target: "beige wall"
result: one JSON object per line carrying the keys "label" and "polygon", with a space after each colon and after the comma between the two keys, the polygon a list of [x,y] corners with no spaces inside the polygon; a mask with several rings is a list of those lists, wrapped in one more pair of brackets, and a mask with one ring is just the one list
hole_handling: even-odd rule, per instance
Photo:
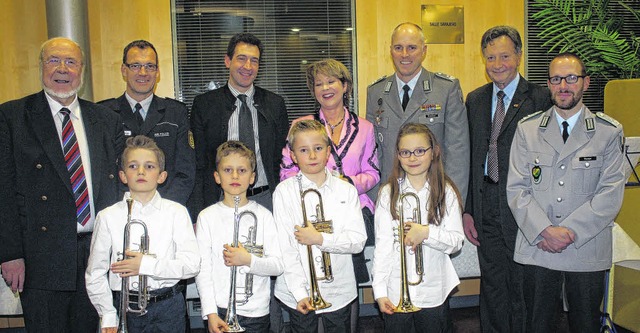
{"label": "beige wall", "polygon": [[[122,94],[125,85],[119,71],[123,46],[135,39],[146,39],[154,43],[159,53],[161,76],[156,93],[162,96],[173,96],[172,43],[171,31],[170,0],[87,0],[88,4],[94,95],[95,101]],[[38,69],[38,53],[40,45],[47,37],[45,10],[45,0],[0,0],[0,30],[2,34],[0,52],[2,56],[0,61],[4,67],[3,78],[0,82],[0,103],[38,91],[40,87]],[[437,4],[463,5],[465,14],[465,43],[456,45],[429,45],[424,65],[430,70],[447,73],[460,79],[464,95],[486,82],[479,46],[480,37],[487,28],[500,24],[514,25],[522,34],[524,30],[524,1],[502,0],[438,0]],[[385,0],[356,0],[356,20],[358,71],[360,114],[364,113],[367,85],[379,77],[394,72],[389,52],[391,30],[400,22],[409,21],[420,23],[420,5],[434,2],[415,0],[403,0],[391,4]]]}

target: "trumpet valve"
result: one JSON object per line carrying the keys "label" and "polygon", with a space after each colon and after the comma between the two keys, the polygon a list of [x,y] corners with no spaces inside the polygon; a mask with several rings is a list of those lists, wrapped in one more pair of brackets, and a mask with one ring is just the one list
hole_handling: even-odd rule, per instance
{"label": "trumpet valve", "polygon": [[315,229],[319,232],[325,232],[323,233],[333,234],[332,221],[330,220],[326,221],[321,221],[313,222],[312,224]]}
{"label": "trumpet valve", "polygon": [[263,245],[257,245],[248,243],[244,243],[243,246],[248,253],[253,254],[258,257],[262,257],[264,256],[264,252]]}

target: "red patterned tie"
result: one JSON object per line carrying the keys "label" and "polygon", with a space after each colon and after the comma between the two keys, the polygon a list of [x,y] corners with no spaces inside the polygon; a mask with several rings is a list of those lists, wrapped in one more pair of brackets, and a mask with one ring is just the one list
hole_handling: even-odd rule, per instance
{"label": "red patterned tie", "polygon": [[76,205],[77,222],[83,226],[87,223],[90,217],[90,206],[85,176],[79,147],[72,122],[70,118],[70,110],[66,108],[62,108],[60,112],[63,116],[62,126],[63,154],[64,152],[66,166],[69,173]]}
{"label": "red patterned tie", "polygon": [[505,115],[505,107],[503,97],[504,99],[505,94],[501,89],[497,94],[497,101],[496,108],[493,121],[489,144],[488,161],[488,175],[493,182],[498,182],[499,178],[498,166],[497,147],[497,139],[499,135]]}

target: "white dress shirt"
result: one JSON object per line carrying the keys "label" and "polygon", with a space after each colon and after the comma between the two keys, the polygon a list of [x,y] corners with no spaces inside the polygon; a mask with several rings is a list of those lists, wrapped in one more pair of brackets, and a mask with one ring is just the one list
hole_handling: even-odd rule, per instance
{"label": "white dress shirt", "polygon": [[[334,176],[325,167],[326,181],[319,187],[300,172],[303,191],[310,188],[318,190],[322,196],[325,219],[332,220],[333,233],[323,233],[323,246],[312,246],[315,268],[318,277],[324,276],[321,267],[321,251],[330,252],[334,279],[332,282],[320,281],[318,283],[320,293],[327,302],[332,303],[331,307],[315,312],[320,313],[330,312],[341,309],[357,297],[356,283],[351,254],[362,252],[367,237],[356,187]],[[283,181],[278,185],[273,195],[274,215],[278,229],[278,234],[285,270],[283,274],[276,279],[275,296],[290,308],[295,309],[299,301],[309,296],[310,285],[309,278],[309,264],[307,258],[307,246],[298,243],[294,236],[295,226],[301,226],[303,222],[299,182],[298,177],[294,176]],[[312,219],[311,215],[315,215],[318,200],[316,195],[307,195],[304,202],[307,207],[307,218]]]}
{"label": "white dress shirt", "polygon": [[[217,307],[227,309],[230,293],[230,280],[231,268],[224,265],[223,244],[233,244],[234,223],[234,216],[235,208],[226,206],[223,202],[218,202],[202,211],[198,218],[196,235],[202,259],[201,271],[196,278],[196,282],[202,306],[202,318],[206,320],[208,314],[217,313]],[[246,205],[239,208],[239,213],[246,211],[252,212],[256,215],[257,223],[256,244],[263,246],[264,254],[261,258],[251,253],[251,266],[238,266],[236,272],[236,297],[238,302],[244,300],[244,290],[247,273],[253,274],[253,294],[246,304],[237,305],[236,310],[238,315],[246,317],[260,317],[269,314],[270,288],[270,276],[281,275],[284,269],[279,248],[275,223],[271,212],[254,201],[250,201]],[[239,237],[239,243],[245,243],[249,234],[249,228],[253,228],[254,220],[250,215],[246,215],[241,219],[238,233]]]}
{"label": "white dress shirt", "polygon": [[[141,220],[146,224],[149,236],[149,255],[143,256],[139,271],[140,275],[146,275],[149,289],[153,290],[173,286],[183,279],[194,277],[200,270],[200,257],[195,236],[188,211],[184,206],[161,197],[157,191],[155,195],[144,207],[139,201],[134,201],[132,212],[132,220]],[[118,322],[116,309],[113,304],[112,291],[121,291],[121,277],[110,272],[110,265],[118,260],[119,254],[123,251],[124,229],[127,222],[127,206],[126,199],[131,196],[127,191],[123,200],[99,212],[96,221],[92,239],[90,255],[85,276],[88,295],[101,318],[101,327],[116,327]],[[134,224],[130,229],[131,250],[137,250],[143,227]],[[133,276],[129,280],[130,290],[137,290],[138,278]]]}
{"label": "white dress shirt", "polygon": [[[464,237],[461,214],[458,198],[451,186],[447,184],[445,196],[446,212],[440,225],[429,224],[429,237],[422,243],[424,275],[420,285],[407,287],[413,304],[420,308],[432,308],[441,305],[447,298],[450,292],[460,283],[450,258],[450,254],[457,252],[462,248]],[[400,259],[400,247],[397,236],[398,220],[393,220],[390,210],[390,185],[385,185],[378,198],[375,217],[375,228],[376,242],[374,253],[372,273],[373,277],[372,286],[375,299],[388,297],[393,304],[398,304],[400,297],[401,280]],[[417,194],[420,200],[421,212],[421,220],[423,224],[427,224],[427,212],[426,205],[430,192],[428,184],[419,190],[413,189],[408,181],[403,181],[401,188],[402,193],[412,192]],[[410,247],[406,247],[407,280],[415,282],[419,279],[415,271],[415,256]],[[413,201],[407,201],[404,206],[404,217],[412,216]]]}

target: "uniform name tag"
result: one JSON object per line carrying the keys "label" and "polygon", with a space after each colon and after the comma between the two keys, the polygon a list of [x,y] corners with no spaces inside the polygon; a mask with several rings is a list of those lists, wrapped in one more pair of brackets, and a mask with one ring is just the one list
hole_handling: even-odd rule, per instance
{"label": "uniform name tag", "polygon": [[593,161],[597,159],[597,157],[595,156],[588,156],[584,157],[581,157],[580,156],[579,161]]}
{"label": "uniform name tag", "polygon": [[124,130],[124,136],[131,136],[132,134],[133,133],[129,130]]}
{"label": "uniform name tag", "polygon": [[157,133],[154,133],[154,137],[168,137],[170,136],[169,132],[161,132]]}

